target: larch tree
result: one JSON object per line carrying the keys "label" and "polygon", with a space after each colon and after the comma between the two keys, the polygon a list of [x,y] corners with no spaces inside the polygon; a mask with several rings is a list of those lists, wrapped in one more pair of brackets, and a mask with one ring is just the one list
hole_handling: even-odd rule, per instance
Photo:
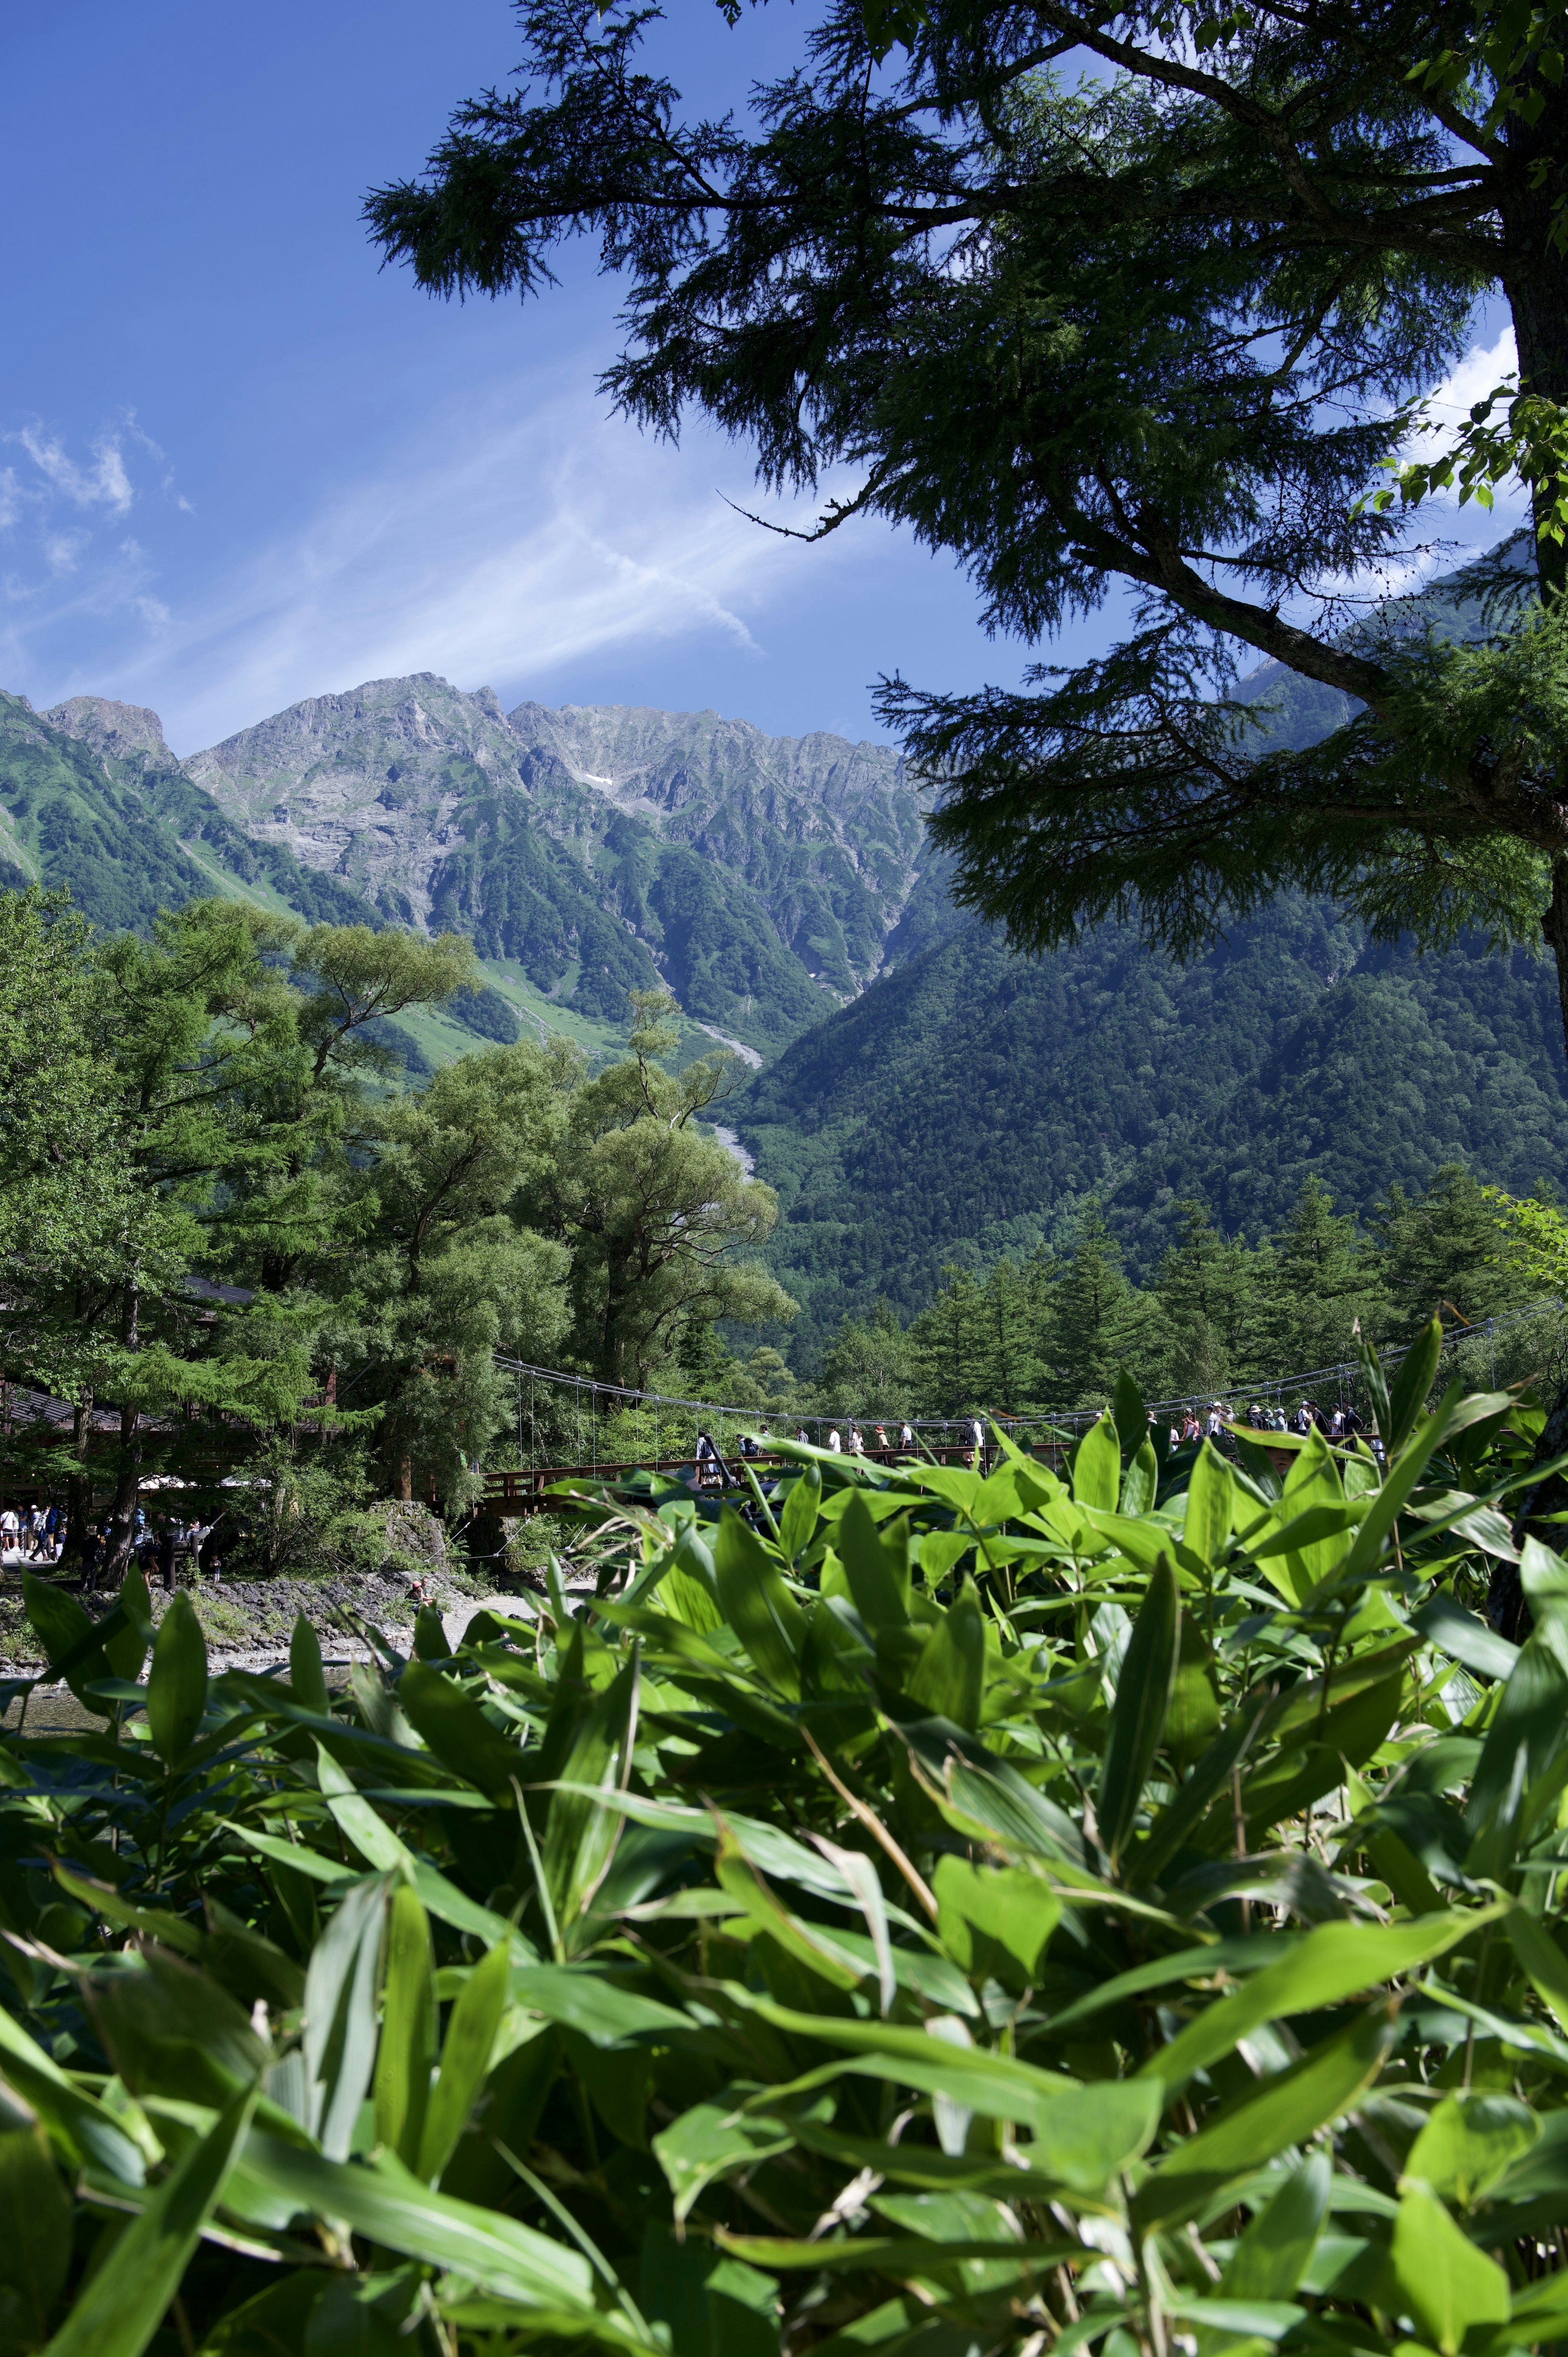
{"label": "larch tree", "polygon": [[[640,53],[657,8],[532,0],[521,81],[458,109],[423,176],[376,190],[367,211],[379,247],[441,295],[538,291],[560,244],[585,236],[628,285],[624,345],[603,382],[624,413],[669,436],[693,412],[752,445],[765,489],[828,492],[820,533],[875,512],[968,567],[993,626],[1034,643],[1096,609],[1126,613],[1120,641],[1068,673],[1036,668],[1023,690],[954,695],[885,682],[882,710],[939,791],[935,832],[958,858],[958,896],[1038,950],[1110,915],[1136,915],[1148,939],[1185,954],[1284,885],[1331,894],[1374,930],[1441,944],[1464,929],[1552,945],[1568,1015],[1568,704],[1565,678],[1568,111],[1552,13],[1407,0],[1254,0],[1232,7],[1065,0],[830,0],[789,73],[752,94],[747,116],[697,119]],[[1491,601],[1491,625],[1474,644],[1443,643],[1409,615],[1361,610],[1408,566],[1407,504],[1446,479],[1484,493],[1513,465],[1530,480],[1536,530],[1471,583]],[[1512,317],[1520,374],[1450,447],[1409,462],[1419,409],[1466,349],[1487,304]],[[1262,658],[1331,694],[1342,724],[1305,751],[1282,745],[1232,692],[1239,665]]]}

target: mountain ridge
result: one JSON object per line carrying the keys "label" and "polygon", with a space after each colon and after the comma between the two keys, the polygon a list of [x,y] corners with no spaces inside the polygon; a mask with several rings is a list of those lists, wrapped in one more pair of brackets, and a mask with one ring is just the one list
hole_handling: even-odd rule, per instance
{"label": "mountain ridge", "polygon": [[[630,990],[668,985],[686,1010],[682,1055],[733,1042],[755,1070],[723,1109],[727,1135],[778,1189],[783,1213],[768,1257],[800,1300],[807,1360],[837,1316],[886,1297],[907,1312],[930,1293],[945,1262],[1059,1245],[1090,1196],[1100,1200],[1134,1270],[1147,1274],[1169,1238],[1180,1197],[1201,1195],[1230,1230],[1277,1226],[1303,1181],[1316,1177],[1362,1216],[1392,1184],[1422,1186],[1455,1158],[1516,1190],[1559,1170],[1568,1151],[1568,1085],[1551,975],[1522,953],[1498,960],[1472,943],[1432,959],[1371,944],[1325,904],[1285,898],[1183,970],[1112,925],[1043,960],[1020,959],[950,898],[950,867],[926,837],[920,795],[896,748],[820,731],[777,738],[744,720],[635,705],[514,705],[424,672],[307,699],[180,760],[151,709],[83,694],[42,712],[0,693],[0,861],[16,879],[66,883],[95,922],[145,929],[158,907],[216,889],[319,920],[447,926],[472,937],[488,987],[447,1010],[410,1015],[397,1043],[412,1071],[527,1027],[564,1032],[595,1058],[618,1052]],[[1305,746],[1350,716],[1349,700],[1264,664],[1237,687],[1273,742]],[[1455,634],[1475,635],[1481,601],[1463,575],[1390,613],[1399,630],[1451,608]]]}

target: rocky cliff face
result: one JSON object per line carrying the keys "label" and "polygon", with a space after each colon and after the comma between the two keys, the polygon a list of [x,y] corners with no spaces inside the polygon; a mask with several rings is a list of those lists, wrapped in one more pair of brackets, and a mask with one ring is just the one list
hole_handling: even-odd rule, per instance
{"label": "rocky cliff face", "polygon": [[185,770],[253,839],[285,844],[301,864],[342,877],[380,912],[424,925],[431,915],[431,882],[456,813],[467,802],[512,791],[519,786],[517,753],[499,703],[489,691],[467,695],[429,673],[371,683],[349,694],[308,699],[187,760]]}
{"label": "rocky cliff face", "polygon": [[159,716],[152,710],[101,697],[84,695],[70,699],[40,716],[50,726],[84,743],[106,760],[132,760],[171,769],[177,766],[176,758],[165,740]]}
{"label": "rocky cliff face", "polygon": [[741,721],[635,707],[519,707],[508,716],[489,689],[467,694],[425,673],[306,701],[186,761],[184,770],[252,840],[285,847],[302,866],[338,878],[386,919],[469,931],[483,954],[517,960],[539,988],[618,1021],[628,989],[666,980],[691,1011],[758,1049],[775,1048],[856,993],[878,972],[927,863],[918,797],[892,749],[823,735],[776,739]]}

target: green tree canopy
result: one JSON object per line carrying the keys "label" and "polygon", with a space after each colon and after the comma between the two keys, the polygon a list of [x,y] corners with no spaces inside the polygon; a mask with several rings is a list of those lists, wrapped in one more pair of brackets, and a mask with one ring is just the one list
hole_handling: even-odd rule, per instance
{"label": "green tree canopy", "polygon": [[746,1177],[733,1155],[694,1125],[723,1092],[736,1060],[728,1050],[697,1060],[675,1078],[660,1064],[679,1042],[666,1018],[677,1009],[669,993],[633,993],[629,1059],[577,1085],[569,1103],[560,1151],[532,1198],[532,1218],[570,1245],[578,1359],[606,1382],[641,1385],[693,1324],[789,1318],[796,1305],[763,1267],[736,1254],[763,1244],[774,1226],[778,1204],[770,1188]]}
{"label": "green tree canopy", "polygon": [[[532,0],[522,81],[458,109],[424,178],[379,189],[367,207],[374,239],[436,292],[537,290],[562,240],[595,236],[603,268],[629,276],[627,343],[605,382],[628,414],[667,434],[693,408],[753,445],[766,487],[856,486],[830,503],[819,530],[876,511],[969,567],[993,625],[1035,641],[1117,597],[1128,635],[1069,675],[1036,670],[1025,691],[956,697],[889,683],[883,710],[944,794],[934,824],[959,861],[959,895],[1036,946],[1117,911],[1184,952],[1288,882],[1336,894],[1383,933],[1550,940],[1559,957],[1568,1028],[1568,812],[1561,590],[1568,570],[1554,475],[1532,482],[1541,540],[1487,577],[1512,614],[1485,644],[1439,645],[1402,618],[1369,625],[1345,585],[1385,582],[1408,555],[1401,511],[1373,496],[1488,299],[1510,308],[1523,386],[1549,446],[1568,402],[1568,269],[1561,233],[1568,108],[1530,26],[1481,38],[1434,0],[1211,11],[1162,1],[1110,14],[1081,0],[944,0],[891,12],[836,0],[802,40],[798,68],[755,93],[751,124],[685,116],[678,91],[639,55],[656,9]],[[1323,747],[1292,750],[1230,694],[1239,654],[1270,659],[1337,696],[1344,723]]]}

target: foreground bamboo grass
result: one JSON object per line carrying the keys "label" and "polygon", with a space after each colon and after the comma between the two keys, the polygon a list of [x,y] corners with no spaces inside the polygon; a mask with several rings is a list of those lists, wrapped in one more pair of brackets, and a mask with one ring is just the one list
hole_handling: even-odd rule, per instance
{"label": "foreground bamboo grass", "polygon": [[0,1740],[0,2350],[87,2357],[545,2351],[588,2343],[671,2357],[867,2357],[1423,2351],[1485,2357],[1568,2343],[1568,1964],[1558,1893],[1568,1856],[1568,1563],[1531,1537],[1518,1553],[1534,1633],[1516,1651],[1475,1613],[1491,1564],[1514,1559],[1507,1502],[1528,1486],[1541,1411],[1502,1394],[1429,1401],[1436,1329],[1377,1404],[1385,1458],[1300,1445],[1283,1485],[1260,1450],[1160,1458],[1130,1388],[1079,1448],[1069,1483],[1012,1454],[989,1477],[927,1465],[882,1474],[811,1453],[744,1517],[682,1497],[635,1512],[630,1577],[574,1620],[559,1585],[531,1624],[478,1612],[455,1654],[428,1611],[406,1663],[388,1645],[336,1695],[301,1622],[287,1679],[209,1674],[195,1612],[177,1598],[153,1646],[137,1588],[95,1630],[69,1598],[35,1582],[29,1606],[56,1668],[113,1723],[102,1736]]}

